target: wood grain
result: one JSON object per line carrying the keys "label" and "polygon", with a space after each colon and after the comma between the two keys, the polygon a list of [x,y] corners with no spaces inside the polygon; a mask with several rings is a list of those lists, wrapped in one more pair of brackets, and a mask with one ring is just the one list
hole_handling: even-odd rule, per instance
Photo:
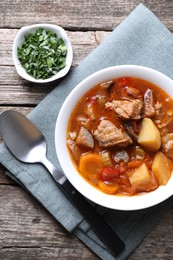
{"label": "wood grain", "polygon": [[0,207],[1,211],[0,220],[1,231],[0,240],[0,259],[51,259],[76,259],[80,254],[80,259],[97,259],[92,252],[86,248],[83,244],[79,242],[77,238],[68,234],[61,225],[57,225],[57,222],[36,201],[22,189],[23,188],[7,185],[1,185],[0,190]]}
{"label": "wood grain", "polygon": [[156,1],[158,0],[136,0],[130,1],[124,0],[118,1],[120,0],[90,0],[86,1],[82,0],[81,1],[75,0],[61,0],[57,1],[49,0],[33,0],[27,1],[23,0],[17,1],[5,0],[1,0],[1,9],[0,24],[0,28],[19,28],[22,26],[35,23],[52,23],[60,25],[67,29],[87,31],[88,29],[97,30],[104,30],[106,31],[111,30],[121,22],[138,4],[142,3],[152,10],[167,26],[171,30],[173,30],[173,21],[172,17],[173,9],[172,1],[170,0]]}
{"label": "wood grain", "polygon": [[[14,67],[12,57],[12,47],[15,35],[22,26],[37,23],[55,23],[65,28],[73,46],[74,56],[72,69],[78,65],[86,56],[102,42],[112,29],[119,25],[138,4],[142,3],[157,15],[160,20],[166,25],[169,30],[173,31],[173,5],[172,0],[134,0],[130,1],[126,0],[90,0],[86,1],[82,0],[36,0],[21,1],[1,0],[0,9],[0,112],[9,109],[14,109],[26,115],[53,89],[58,85],[59,81],[52,84],[40,85],[29,83],[18,76]],[[9,178],[5,176],[5,168],[0,164],[0,259],[4,260],[47,259],[58,259],[62,260],[67,259],[83,259],[94,260],[99,258],[80,241],[75,237],[68,234],[61,225],[50,216],[47,211],[18,185]],[[173,209],[170,209],[161,221],[148,235],[128,259],[133,260],[144,259],[173,259],[173,227],[172,223],[173,215]]]}

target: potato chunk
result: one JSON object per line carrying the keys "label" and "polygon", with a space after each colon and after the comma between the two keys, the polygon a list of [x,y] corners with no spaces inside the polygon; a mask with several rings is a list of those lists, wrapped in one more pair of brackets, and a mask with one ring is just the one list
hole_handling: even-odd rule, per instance
{"label": "potato chunk", "polygon": [[129,180],[131,184],[131,185],[140,186],[144,186],[149,183],[150,183],[151,179],[149,170],[145,163],[142,164],[142,165],[135,169],[135,170],[132,176],[130,176]]}
{"label": "potato chunk", "polygon": [[160,133],[158,129],[151,119],[149,118],[145,118],[142,120],[142,124],[138,139],[138,143],[144,148],[150,151],[156,151],[160,148],[161,144],[161,138]]}
{"label": "potato chunk", "polygon": [[135,170],[131,176],[130,175],[129,180],[131,184],[131,190],[132,194],[136,193],[137,192],[142,192],[146,191],[148,192],[156,189],[157,187],[158,189],[158,184],[156,179],[154,175],[149,169],[145,163],[142,164],[142,165],[135,169]]}
{"label": "potato chunk", "polygon": [[165,153],[159,152],[155,155],[154,160],[152,166],[152,171],[154,174],[157,180],[159,185],[166,185],[171,175],[171,172],[173,168],[173,163],[163,154]]}

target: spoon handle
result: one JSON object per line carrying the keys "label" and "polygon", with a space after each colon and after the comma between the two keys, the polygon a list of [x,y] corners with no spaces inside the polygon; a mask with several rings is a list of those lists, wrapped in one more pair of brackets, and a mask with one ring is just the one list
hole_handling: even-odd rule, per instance
{"label": "spoon handle", "polygon": [[94,209],[90,204],[84,197],[82,194],[81,194],[76,190],[62,173],[61,171],[54,167],[54,165],[46,158],[43,163],[45,166],[49,171],[61,190],[62,190],[73,204],[75,206],[88,222],[91,226],[95,232],[102,241],[105,244],[112,255],[117,256],[124,248],[125,244],[104,220]]}

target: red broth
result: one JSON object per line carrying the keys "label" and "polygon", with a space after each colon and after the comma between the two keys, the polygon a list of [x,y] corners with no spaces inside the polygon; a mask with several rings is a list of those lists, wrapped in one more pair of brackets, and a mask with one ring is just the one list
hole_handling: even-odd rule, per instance
{"label": "red broth", "polygon": [[[165,185],[170,178],[173,167],[173,101],[168,94],[155,85],[147,81],[137,78],[127,77],[123,77],[104,82],[95,86],[86,93],[78,102],[73,110],[68,123],[67,134],[67,146],[72,160],[77,170],[85,180],[98,189],[108,194],[125,195],[133,195],[151,191],[156,189],[161,185]],[[157,133],[154,137],[149,134],[150,132]]]}

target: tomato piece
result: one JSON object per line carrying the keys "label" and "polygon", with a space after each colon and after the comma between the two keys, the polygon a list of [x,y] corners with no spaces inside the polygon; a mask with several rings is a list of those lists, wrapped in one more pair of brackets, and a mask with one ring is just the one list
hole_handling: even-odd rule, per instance
{"label": "tomato piece", "polygon": [[129,87],[130,83],[130,79],[128,78],[123,78],[125,77],[121,78],[120,77],[118,84],[119,85],[121,89],[120,90],[120,94],[123,98],[124,97],[128,98],[129,96],[127,92],[127,88]]}
{"label": "tomato piece", "polygon": [[118,168],[107,167],[104,167],[100,173],[101,179],[104,181],[109,181],[116,177],[119,177],[117,176],[121,173],[120,172]]}
{"label": "tomato piece", "polygon": [[120,77],[119,84],[121,87],[125,87],[130,85],[130,79],[125,77],[121,78]]}

